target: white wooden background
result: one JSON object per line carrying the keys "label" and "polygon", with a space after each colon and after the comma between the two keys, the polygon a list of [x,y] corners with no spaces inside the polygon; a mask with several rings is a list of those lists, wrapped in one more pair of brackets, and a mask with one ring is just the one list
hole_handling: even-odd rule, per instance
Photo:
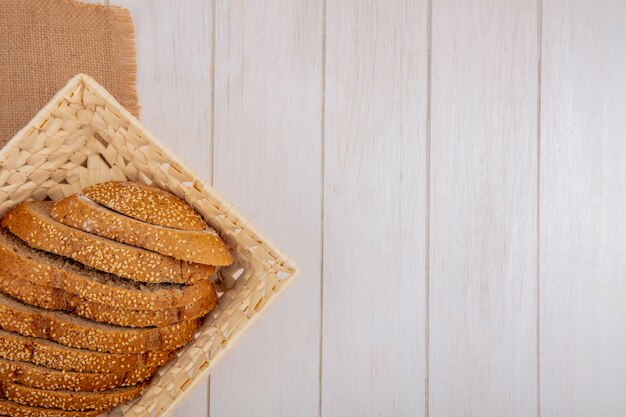
{"label": "white wooden background", "polygon": [[303,271],[297,283],[177,412],[177,417],[340,417],[375,416],[458,417],[613,417],[626,416],[626,3],[622,0],[109,0],[131,9],[137,32],[139,90],[143,122],[295,259]]}

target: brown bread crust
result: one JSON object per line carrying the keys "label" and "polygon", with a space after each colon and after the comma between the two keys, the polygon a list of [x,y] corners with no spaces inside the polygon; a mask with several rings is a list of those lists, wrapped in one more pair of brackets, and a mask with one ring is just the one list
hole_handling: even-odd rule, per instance
{"label": "brown bread crust", "polygon": [[31,247],[73,259],[90,267],[136,281],[151,282],[193,283],[203,279],[207,279],[216,271],[213,266],[187,262],[101,237],[65,225],[49,217],[53,202],[36,202],[30,201],[14,207],[0,222],[3,227],[7,228]]}
{"label": "brown bread crust", "polygon": [[188,231],[155,225],[120,214],[94,202],[84,195],[76,194],[55,203],[51,215],[54,219],[69,226],[113,240],[163,254],[177,259],[209,265],[224,266],[230,265],[233,260],[224,243],[216,232],[211,229]]}
{"label": "brown bread crust", "polygon": [[100,415],[101,411],[87,411],[83,412],[79,411],[68,411],[50,408],[33,407],[16,403],[6,400],[0,400],[0,415],[15,417],[96,417]]}
{"label": "brown bread crust", "polygon": [[172,351],[185,345],[191,340],[200,323],[200,319],[190,320],[159,328],[127,328],[113,325],[94,322],[57,311],[50,311],[24,304],[5,295],[0,295],[0,328],[26,336],[45,338],[70,347],[113,353],[141,353],[155,350]]}
{"label": "brown bread crust", "polygon": [[214,290],[206,297],[193,301],[193,303],[183,307],[159,310],[134,310],[112,307],[108,305],[86,300],[76,295],[59,289],[37,285],[24,280],[8,278],[0,272],[0,291],[27,304],[49,310],[62,310],[95,321],[129,327],[151,327],[155,326],[162,327],[177,323],[202,317],[214,308],[217,298]]}
{"label": "brown bread crust", "polygon": [[25,281],[75,294],[83,299],[108,305],[117,308],[136,310],[161,310],[187,306],[202,298],[213,298],[214,290],[212,284],[207,280],[202,280],[193,285],[169,284],[145,284],[120,278],[113,275],[85,267],[67,259],[32,248],[4,229],[0,229],[0,276]]}
{"label": "brown bread crust", "polygon": [[54,370],[24,362],[18,362],[0,359],[0,381],[9,381],[36,388],[54,390],[85,391],[101,391],[110,390],[122,386],[133,386],[150,378],[156,371],[156,367],[139,369],[126,372],[104,373],[92,373]]}
{"label": "brown bread crust", "polygon": [[1,390],[4,398],[15,403],[31,406],[39,407],[52,408],[71,411],[87,411],[94,410],[103,411],[111,409],[134,398],[139,395],[146,384],[142,384],[130,387],[117,388],[112,390],[100,392],[85,392],[45,390],[26,386],[11,382],[4,382]]}
{"label": "brown bread crust", "polygon": [[174,357],[174,352],[155,351],[138,354],[128,353],[124,354],[106,353],[81,349],[71,348],[46,339],[23,336],[15,333],[0,330],[0,357],[9,360],[27,362],[48,368],[69,371],[99,373],[132,372],[138,369],[150,368],[164,365]]}
{"label": "brown bread crust", "polygon": [[182,230],[205,230],[207,226],[201,216],[182,200],[176,196],[159,188],[135,182],[115,182],[111,181],[94,185],[83,190],[84,194],[92,200],[112,210],[138,220],[155,225]]}

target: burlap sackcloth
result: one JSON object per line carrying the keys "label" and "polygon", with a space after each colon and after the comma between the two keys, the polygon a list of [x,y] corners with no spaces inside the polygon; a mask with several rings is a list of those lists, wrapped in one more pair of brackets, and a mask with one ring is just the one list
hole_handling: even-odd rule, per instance
{"label": "burlap sackcloth", "polygon": [[78,73],[84,72],[98,81],[124,106],[134,115],[138,115],[139,109],[136,92],[136,61],[133,24],[129,12],[123,8],[81,3],[73,0],[0,0],[0,148],[40,110],[68,80]]}

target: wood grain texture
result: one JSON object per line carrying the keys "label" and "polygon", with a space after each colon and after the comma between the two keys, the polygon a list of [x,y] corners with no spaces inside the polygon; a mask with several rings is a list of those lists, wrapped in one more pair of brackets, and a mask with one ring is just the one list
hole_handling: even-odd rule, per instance
{"label": "wood grain texture", "polygon": [[282,248],[287,248],[302,272],[290,290],[245,337],[212,375],[210,416],[318,416],[319,378],[321,227],[321,112],[322,12],[321,1],[295,2],[290,0],[224,1],[216,2],[215,145],[215,187],[245,213],[247,217]]}
{"label": "wood grain texture", "polygon": [[626,2],[606,0],[592,3],[575,0],[544,0],[542,81],[541,190],[541,257],[541,417],[623,416],[626,411],[626,289],[626,144],[626,53]]}
{"label": "wood grain texture", "polygon": [[183,3],[173,0],[111,0],[111,5],[119,5],[130,9],[136,30],[138,91],[142,122],[174,152],[204,179],[210,182],[212,167],[212,79],[213,11],[212,2],[201,0],[188,0]]}
{"label": "wood grain texture", "polygon": [[535,416],[537,412],[536,248],[537,214],[537,10],[525,1],[466,1],[443,0],[432,3],[432,59],[430,257],[430,417],[473,416],[480,417]]}
{"label": "wood grain texture", "polygon": [[[211,72],[212,62],[213,8],[210,2],[199,0],[187,0],[182,8],[180,2],[172,0],[110,0],[111,5],[119,5],[129,9],[135,25],[137,48],[137,62],[138,92],[142,122],[175,153],[203,178],[210,182],[212,173],[212,79]],[[195,388],[190,396],[173,415],[180,417],[203,417],[208,415],[208,384],[204,383]]]}
{"label": "wood grain texture", "polygon": [[[207,180],[214,178],[215,187],[293,257],[303,272],[295,285],[242,340],[211,376],[210,408],[208,387],[202,384],[176,413],[176,417],[299,416],[562,417],[619,417],[626,409],[626,311],[625,250],[626,246],[626,52],[626,6],[618,0],[570,0],[510,1],[396,0],[232,1],[110,0],[131,10],[137,31],[139,96],[144,123]],[[430,87],[428,69],[429,45],[431,56]]]}
{"label": "wood grain texture", "polygon": [[321,415],[326,417],[345,416],[423,416],[425,412],[425,311],[427,142],[426,126],[427,79],[427,2],[422,0],[365,2],[329,0],[327,4],[325,129],[323,343]]}

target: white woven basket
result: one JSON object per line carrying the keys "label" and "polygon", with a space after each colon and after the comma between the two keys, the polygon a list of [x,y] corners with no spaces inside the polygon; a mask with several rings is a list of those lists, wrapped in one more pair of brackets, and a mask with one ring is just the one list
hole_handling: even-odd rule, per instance
{"label": "white woven basket", "polygon": [[236,210],[210,187],[203,183],[194,172],[175,156],[101,86],[88,76],[81,74],[73,78],[0,152],[0,217],[15,205],[28,199],[59,199],[75,193],[92,184],[110,180],[133,180],[156,185],[177,195],[197,210],[214,229],[218,231],[231,250],[235,260],[233,265],[220,271],[217,286],[220,295],[218,307],[208,316],[193,342],[178,354],[174,361],[159,371],[142,396],[113,410],[107,416],[167,416],[187,396],[191,389],[208,375],[213,367],[276,298],[283,292],[296,276],[296,268],[286,255],[277,249],[265,238]]}

